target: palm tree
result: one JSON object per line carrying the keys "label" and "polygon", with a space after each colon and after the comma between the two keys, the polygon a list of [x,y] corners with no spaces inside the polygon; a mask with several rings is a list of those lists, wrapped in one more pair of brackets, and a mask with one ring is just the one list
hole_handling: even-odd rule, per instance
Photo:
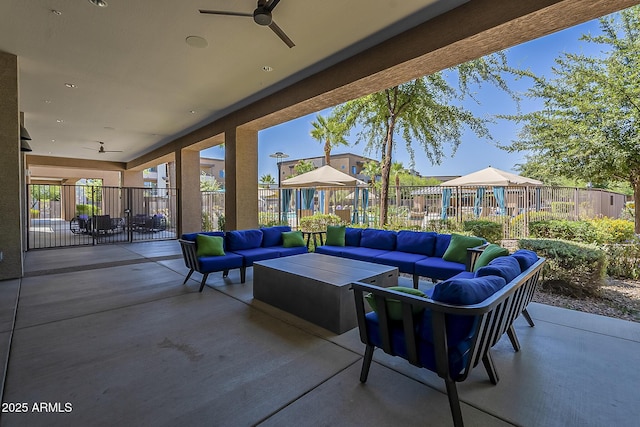
{"label": "palm tree", "polygon": [[325,164],[330,166],[330,157],[332,148],[341,145],[349,146],[349,144],[345,137],[348,132],[348,129],[343,122],[325,118],[318,114],[316,117],[316,121],[312,122],[313,129],[310,134],[313,139],[324,143]]}
{"label": "palm tree", "polygon": [[275,185],[276,182],[274,177],[270,174],[266,174],[260,177],[260,183],[270,188],[271,185]]}
{"label": "palm tree", "polygon": [[401,203],[400,196],[400,175],[406,173],[406,170],[401,162],[394,162],[391,166],[391,173],[395,179],[396,201],[396,208],[399,208]]}
{"label": "palm tree", "polygon": [[362,170],[362,174],[369,177],[369,186],[373,189],[376,183],[376,177],[380,175],[381,171],[380,164],[375,161],[370,161],[365,163]]}

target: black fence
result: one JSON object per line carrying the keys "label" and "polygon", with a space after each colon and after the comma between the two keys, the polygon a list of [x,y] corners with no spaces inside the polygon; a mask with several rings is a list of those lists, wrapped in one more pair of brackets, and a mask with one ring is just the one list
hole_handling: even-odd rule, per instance
{"label": "black fence", "polygon": [[173,188],[158,189],[125,187],[107,187],[92,185],[64,185],[32,184],[27,187],[29,200],[28,249],[118,243],[139,241],[173,239],[177,237],[175,227],[177,190]]}

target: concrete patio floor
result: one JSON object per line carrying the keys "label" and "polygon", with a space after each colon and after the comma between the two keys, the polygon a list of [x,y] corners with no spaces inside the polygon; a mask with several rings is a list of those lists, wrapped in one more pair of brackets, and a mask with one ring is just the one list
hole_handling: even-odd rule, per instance
{"label": "concrete patio floor", "polygon": [[[25,262],[26,278],[0,282],[0,370],[6,374],[0,426],[356,426],[449,426],[452,422],[443,383],[437,376],[377,350],[367,384],[358,383],[363,349],[356,329],[337,335],[252,299],[252,269],[248,270],[246,284],[240,284],[239,271],[232,271],[227,279],[212,273],[204,292],[198,293],[199,274],[183,286],[185,270],[176,240],[27,252]],[[520,318],[515,325],[523,349],[516,354],[505,337],[494,347],[493,356],[501,382],[492,386],[481,365],[459,387],[464,419],[467,426],[638,426],[640,417],[640,324],[533,303],[529,309],[537,327],[531,328]],[[9,412],[23,407],[9,403],[27,403],[25,413]],[[49,412],[35,412],[42,401]]]}

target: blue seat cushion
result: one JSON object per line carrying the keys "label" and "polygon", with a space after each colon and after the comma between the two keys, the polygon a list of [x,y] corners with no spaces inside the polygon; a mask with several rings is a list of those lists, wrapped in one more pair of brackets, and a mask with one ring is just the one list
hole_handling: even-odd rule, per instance
{"label": "blue seat cushion", "polygon": [[506,256],[504,257],[500,257],[493,260],[486,266],[479,269],[475,272],[476,277],[497,276],[502,277],[508,283],[512,281],[516,277],[521,274],[520,264],[518,262],[513,256]]}
{"label": "blue seat cushion", "polygon": [[344,247],[338,246],[319,246],[315,248],[315,253],[316,253],[335,256],[341,256],[343,251]]}
{"label": "blue seat cushion", "polygon": [[457,305],[470,305],[477,304],[483,301],[505,286],[507,282],[504,278],[497,276],[486,276],[482,277],[477,277],[469,279],[461,278],[453,278],[439,283],[434,287],[434,291],[432,295],[432,300]]}
{"label": "blue seat cushion", "polygon": [[194,242],[196,241],[196,237],[198,234],[202,234],[208,236],[215,236],[224,237],[224,232],[218,231],[214,231],[212,232],[202,232],[188,233],[182,234],[181,239]]}
{"label": "blue seat cushion", "polygon": [[235,251],[238,255],[242,255],[244,258],[244,266],[250,266],[256,261],[278,258],[280,256],[280,252],[278,248],[265,248],[257,247],[259,248],[244,249]]}
{"label": "blue seat cushion", "polygon": [[396,234],[394,231],[373,229],[363,229],[361,235],[360,246],[373,249],[378,249],[387,251],[391,251],[395,250],[396,238]]}
{"label": "blue seat cushion", "polygon": [[396,242],[396,250],[398,251],[417,254],[422,254],[428,256],[433,256],[434,252],[437,233],[433,232],[418,232],[405,230],[401,230],[397,233]]}
{"label": "blue seat cushion", "polygon": [[284,257],[294,255],[306,253],[308,252],[308,250],[306,246],[291,247],[277,246],[271,246],[273,247],[269,247],[269,249],[278,250],[279,254],[280,257]]}
{"label": "blue seat cushion", "polygon": [[536,253],[532,251],[524,249],[521,249],[514,252],[511,256],[519,262],[521,270],[524,271],[531,267],[539,259]]}
{"label": "blue seat cushion", "polygon": [[456,279],[461,278],[466,279],[470,279],[475,277],[475,272],[463,271],[450,278],[452,279]]}
{"label": "blue seat cushion", "polygon": [[362,229],[356,228],[346,227],[345,230],[345,245],[348,246],[360,246],[361,235]]}
{"label": "blue seat cushion", "polygon": [[426,256],[421,254],[411,253],[396,251],[390,251],[373,258],[372,262],[380,264],[390,265],[398,268],[400,272],[411,274],[414,274],[414,266],[417,261],[427,258]]}
{"label": "blue seat cushion", "polygon": [[451,234],[437,234],[435,244],[433,256],[441,258],[444,254],[449,246],[451,239]]}
{"label": "blue seat cushion", "polygon": [[242,230],[230,231],[226,233],[227,243],[227,249],[236,252],[239,250],[258,248],[262,245],[263,233],[260,229],[250,229],[248,230]]}
{"label": "blue seat cushion", "polygon": [[340,255],[341,257],[358,260],[372,262],[374,258],[378,256],[389,252],[389,251],[364,247],[346,247],[341,247],[342,251]]}
{"label": "blue seat cushion", "polygon": [[243,256],[230,252],[226,252],[226,254],[222,256],[207,256],[198,258],[200,272],[205,273],[215,272],[225,270],[243,267]]}
{"label": "blue seat cushion", "polygon": [[262,245],[264,247],[280,246],[283,244],[282,233],[291,231],[291,226],[274,226],[270,227],[261,228],[262,234],[263,232]]}
{"label": "blue seat cushion", "polygon": [[[455,341],[448,336],[450,355],[449,360],[451,377],[456,379],[465,365],[471,343],[471,339],[459,339]],[[435,354],[432,340],[423,339],[419,339],[417,347],[419,362],[425,368],[435,372],[436,368]],[[402,327],[402,322],[393,322],[391,329],[391,340],[392,354],[407,359],[408,355]],[[366,315],[365,319],[367,326],[367,332],[370,342],[377,347],[382,348],[382,340],[380,334],[379,319],[377,313],[371,312]],[[431,326],[428,320],[419,323],[416,329],[419,336],[422,329],[430,329]],[[424,311],[426,318],[430,319],[430,313],[428,309]]]}
{"label": "blue seat cushion", "polygon": [[465,265],[459,263],[443,260],[442,258],[434,257],[428,257],[415,263],[414,273],[416,274],[434,279],[448,279],[465,270]]}

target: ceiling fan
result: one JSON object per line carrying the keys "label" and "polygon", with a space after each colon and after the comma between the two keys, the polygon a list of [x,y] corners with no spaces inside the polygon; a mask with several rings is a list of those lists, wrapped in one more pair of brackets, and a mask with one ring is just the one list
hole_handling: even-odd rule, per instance
{"label": "ceiling fan", "polygon": [[202,14],[207,14],[233,16],[252,17],[255,23],[262,26],[268,26],[289,48],[293,48],[295,45],[293,42],[276,23],[272,20],[272,12],[278,4],[280,0],[257,0],[257,8],[251,13],[221,11],[209,10],[198,10]]}
{"label": "ceiling fan", "polygon": [[[102,154],[104,153],[119,152],[123,152],[120,150],[105,150],[104,143],[105,142],[97,141],[100,145],[98,151],[98,153]],[[94,148],[82,147],[82,148],[90,150],[94,150]]]}

